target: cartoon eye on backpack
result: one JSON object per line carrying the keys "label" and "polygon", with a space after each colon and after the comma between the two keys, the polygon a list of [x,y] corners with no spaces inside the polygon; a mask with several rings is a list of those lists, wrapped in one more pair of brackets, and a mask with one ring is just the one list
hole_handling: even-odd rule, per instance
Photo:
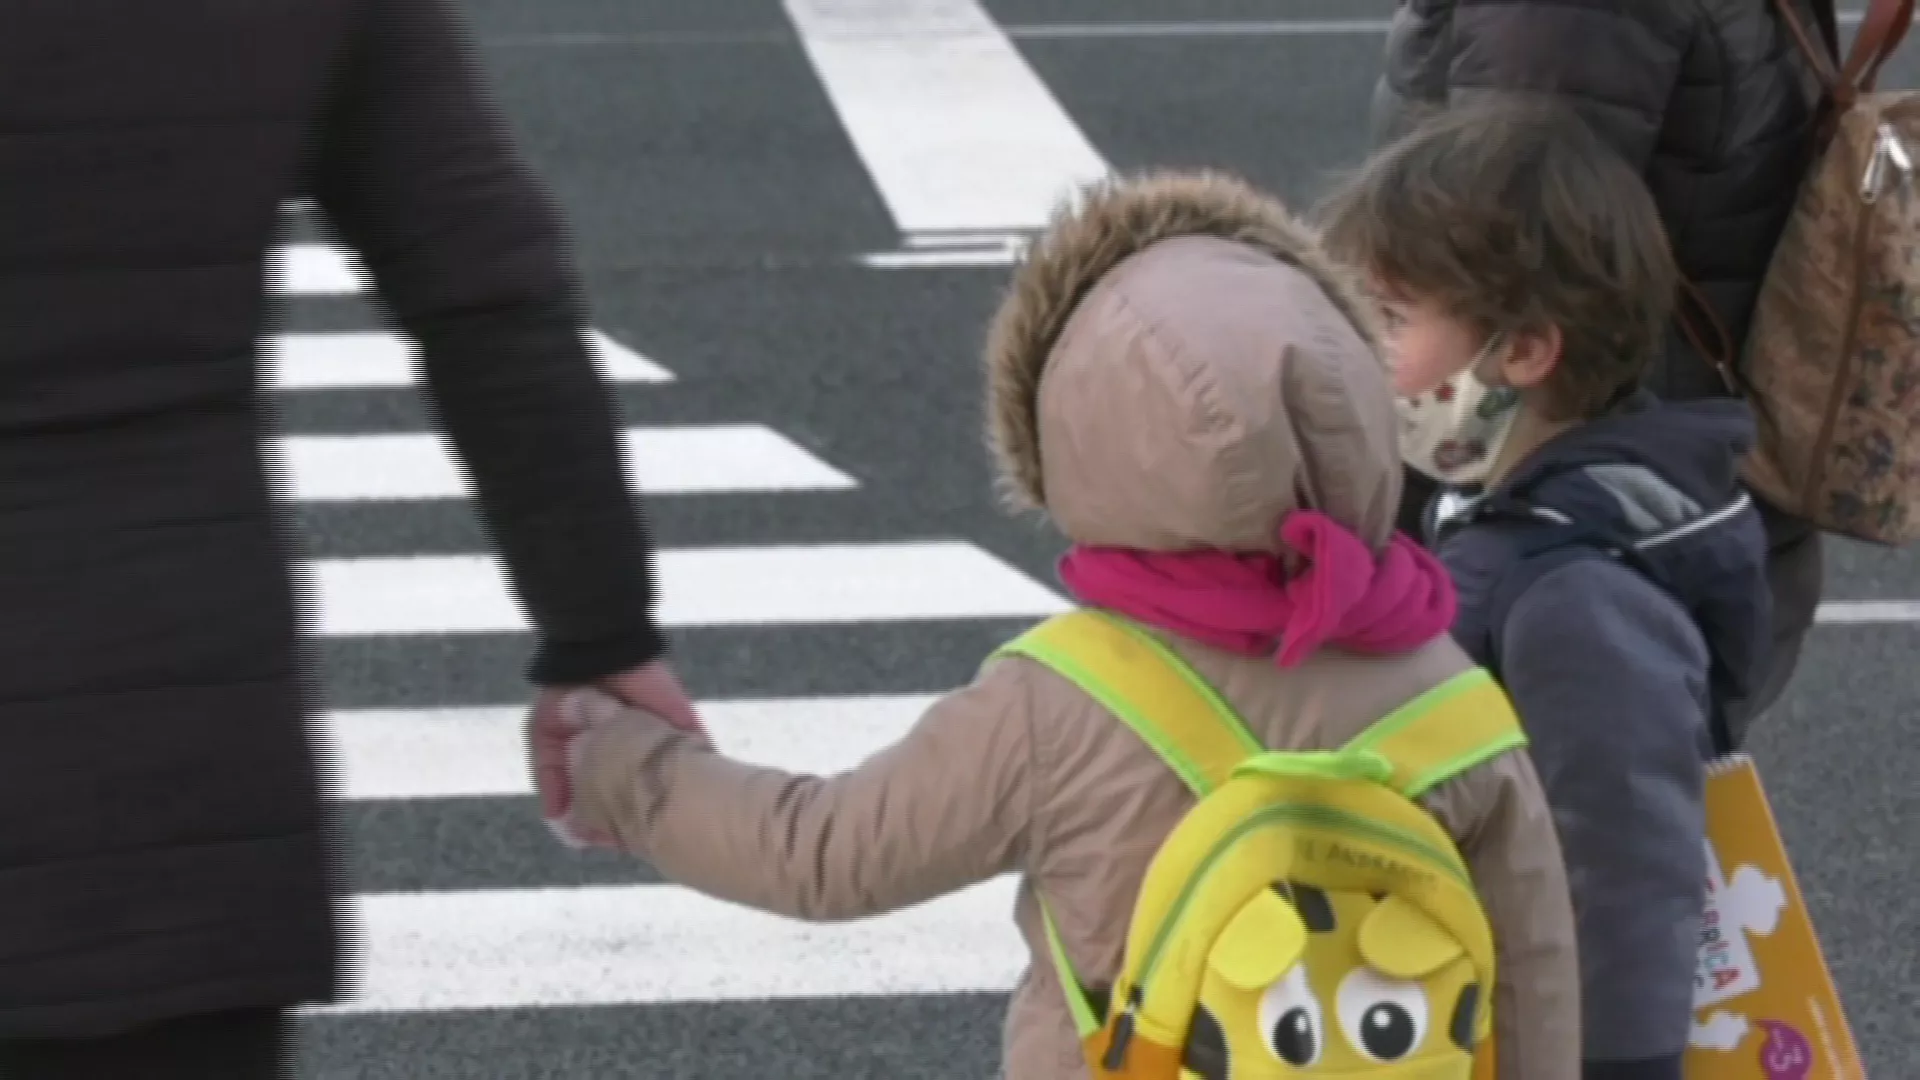
{"label": "cartoon eye on backpack", "polygon": [[1081,610],[1052,618],[999,650],[1029,657],[1073,680],[1148,743],[1196,794],[1198,800],[1160,846],[1134,902],[1123,969],[1100,1010],[1089,1001],[1042,902],[1045,930],[1095,1080],[1282,1080],[1305,1077],[1387,1080],[1469,1080],[1490,1075],[1494,938],[1466,865],[1446,831],[1414,800],[1435,785],[1526,743],[1510,703],[1488,672],[1475,668],[1416,698],[1337,750],[1288,753],[1267,750],[1204,681],[1150,633],[1107,611]]}
{"label": "cartoon eye on backpack", "polygon": [[1482,989],[1464,949],[1447,930],[1401,898],[1356,892],[1330,893],[1292,881],[1274,884],[1248,901],[1214,940],[1200,994],[1199,1013],[1183,1052],[1183,1080],[1226,1080],[1230,1077],[1447,1077],[1470,1075],[1483,1005]]}

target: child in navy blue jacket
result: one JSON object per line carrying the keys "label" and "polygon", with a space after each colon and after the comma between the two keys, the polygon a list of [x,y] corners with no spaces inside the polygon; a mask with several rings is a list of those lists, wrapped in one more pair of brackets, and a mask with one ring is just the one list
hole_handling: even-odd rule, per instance
{"label": "child in navy blue jacket", "polygon": [[1704,763],[1719,748],[1725,709],[1750,694],[1764,666],[1770,612],[1763,526],[1738,477],[1754,431],[1745,405],[1727,398],[1663,404],[1636,386],[1661,342],[1681,284],[1652,200],[1640,178],[1573,115],[1547,105],[1494,105],[1448,110],[1375,155],[1323,207],[1328,245],[1369,279],[1384,307],[1402,402],[1402,452],[1409,465],[1443,485],[1427,513],[1428,540],[1452,572],[1461,595],[1455,637],[1503,681],[1523,718],[1563,844],[1578,922],[1582,974],[1583,1054],[1587,1079],[1678,1080],[1689,1031],[1704,882]]}

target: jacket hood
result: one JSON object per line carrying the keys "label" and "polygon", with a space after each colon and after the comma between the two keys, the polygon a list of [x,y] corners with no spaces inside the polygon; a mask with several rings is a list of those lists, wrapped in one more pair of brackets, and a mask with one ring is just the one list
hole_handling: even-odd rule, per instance
{"label": "jacket hood", "polygon": [[1354,281],[1324,254],[1310,229],[1275,200],[1228,176],[1204,172],[1159,174],[1093,186],[1056,215],[1016,273],[990,328],[986,352],[990,446],[998,466],[1000,492],[1013,509],[1042,511],[1074,543],[1163,551],[1199,548],[1278,552],[1277,527],[1286,513],[1302,506],[1324,511],[1377,549],[1391,536],[1401,481],[1393,401],[1371,310]]}
{"label": "jacket hood", "polygon": [[1661,401],[1646,391],[1635,392],[1605,415],[1564,432],[1538,449],[1515,471],[1508,485],[1515,488],[1530,487],[1549,474],[1595,466],[1635,466],[1653,473],[1693,502],[1708,507],[1721,506],[1739,490],[1742,463],[1755,441],[1755,425],[1749,407],[1734,399],[1712,399],[1678,402]]}
{"label": "jacket hood", "polygon": [[1740,481],[1740,464],[1754,442],[1755,425],[1747,405],[1729,398],[1665,403],[1640,390],[1604,416],[1563,433],[1534,452],[1500,487],[1531,504],[1551,507],[1576,521],[1599,524],[1634,550],[1637,564],[1667,590],[1699,627],[1714,658],[1714,697],[1722,705],[1746,698],[1763,679],[1770,652],[1771,597],[1767,573],[1767,539],[1758,508]]}

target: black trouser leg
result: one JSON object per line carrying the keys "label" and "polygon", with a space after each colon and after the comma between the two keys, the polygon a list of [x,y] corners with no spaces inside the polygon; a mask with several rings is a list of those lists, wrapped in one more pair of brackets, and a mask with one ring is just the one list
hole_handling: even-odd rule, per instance
{"label": "black trouser leg", "polygon": [[0,1080],[291,1080],[293,1076],[293,1024],[281,1009],[260,1009],[186,1017],[112,1036],[84,1039],[0,1040]]}

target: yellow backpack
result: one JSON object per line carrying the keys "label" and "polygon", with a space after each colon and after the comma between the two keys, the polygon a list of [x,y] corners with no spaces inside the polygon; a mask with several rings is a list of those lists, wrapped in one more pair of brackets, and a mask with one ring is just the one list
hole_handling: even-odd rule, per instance
{"label": "yellow backpack", "polygon": [[1308,1076],[1409,1080],[1462,1080],[1491,1074],[1491,994],[1496,973],[1493,935],[1466,865],[1448,834],[1414,799],[1435,785],[1526,742],[1508,699],[1484,669],[1463,673],[1406,704],[1338,751],[1278,752],[1266,749],[1216,692],[1159,640],[1122,618],[1103,611],[1080,610],[1049,619],[996,651],[1023,655],[1069,678],[1139,734],[1195,792],[1198,801],[1160,846],[1134,903],[1122,972],[1110,992],[1089,994],[1075,975],[1045,906],[1046,931],[1093,1076],[1102,1080],[1254,1080]]}

